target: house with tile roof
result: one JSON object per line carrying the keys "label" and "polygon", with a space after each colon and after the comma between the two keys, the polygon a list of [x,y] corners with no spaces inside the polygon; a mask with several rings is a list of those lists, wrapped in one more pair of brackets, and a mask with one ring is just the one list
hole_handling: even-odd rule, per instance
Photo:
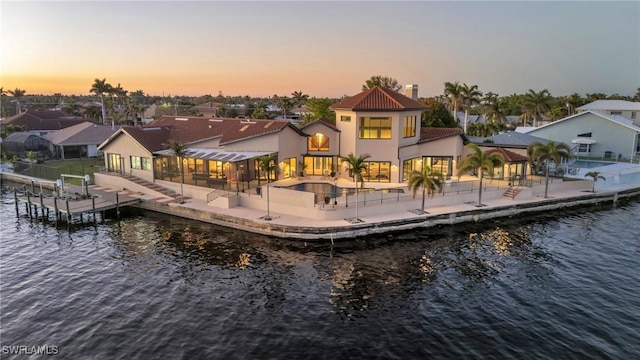
{"label": "house with tile roof", "polygon": [[87,121],[87,120],[75,117],[58,110],[40,111],[28,110],[21,113],[2,120],[1,119],[0,126],[12,125],[21,127],[22,131],[43,136],[50,133]]}
{"label": "house with tile roof", "polygon": [[[130,174],[147,181],[164,180],[173,182],[181,180],[177,161],[182,161],[183,174],[188,182],[197,186],[213,187],[231,182],[237,184],[266,178],[266,174],[261,173],[257,160],[259,156],[277,154],[280,167],[280,177],[286,178],[295,176],[297,160],[301,153],[306,134],[287,121],[255,119],[240,119],[163,116],[147,125],[138,127],[122,127],[101,144],[97,149],[104,151],[106,170],[113,173]],[[177,159],[170,148],[172,140],[185,144],[187,148],[187,156],[183,159]],[[273,174],[269,179],[275,179],[277,174]]]}
{"label": "house with tile roof", "polygon": [[[336,113],[336,127],[341,131],[340,153],[344,155],[351,153],[357,155],[368,154],[372,156],[366,162],[367,169],[363,179],[372,182],[406,182],[413,170],[421,169],[423,165],[429,165],[438,170],[448,177],[452,175],[455,164],[462,154],[466,138],[461,129],[439,129],[435,128],[421,129],[421,114],[427,107],[415,99],[382,87],[374,87],[335,104],[331,107]],[[338,163],[343,172],[347,170],[348,164]]]}

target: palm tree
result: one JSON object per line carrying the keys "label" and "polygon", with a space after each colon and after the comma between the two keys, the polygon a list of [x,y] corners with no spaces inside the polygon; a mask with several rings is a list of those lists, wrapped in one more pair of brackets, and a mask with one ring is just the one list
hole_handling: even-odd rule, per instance
{"label": "palm tree", "polygon": [[603,179],[601,180],[606,181],[606,179],[604,176],[600,175],[601,173],[597,171],[592,171],[585,174],[585,177],[591,177],[593,180],[592,192],[596,193],[595,192],[595,186],[598,179]]}
{"label": "palm tree", "polygon": [[506,123],[506,116],[499,106],[501,102],[498,94],[491,92],[485,94],[483,100],[484,102],[485,116],[489,121],[498,123],[502,124]]}
{"label": "palm tree", "polygon": [[533,126],[538,127],[538,121],[541,120],[543,114],[547,112],[551,107],[554,100],[553,98],[547,89],[537,92],[531,89],[523,96],[522,101],[523,112],[529,113],[533,119]]}
{"label": "palm tree", "polygon": [[570,149],[568,145],[564,143],[558,143],[550,141],[545,145],[539,142],[534,142],[529,145],[527,151],[529,156],[529,160],[531,164],[535,163],[539,164],[546,161],[545,180],[545,189],[544,198],[548,198],[548,187],[550,163],[552,160],[556,166],[559,166],[562,158],[568,158],[570,155]]}
{"label": "palm tree", "polygon": [[444,87],[445,85],[444,93],[448,100],[452,113],[454,120],[458,123],[457,113],[458,107],[461,101],[461,87],[458,81],[454,82],[456,83],[445,82]]}
{"label": "palm tree", "polygon": [[16,111],[18,115],[22,112],[21,109],[20,100],[26,93],[26,91],[22,89],[16,88],[16,89],[6,91],[14,97],[16,104]]}
{"label": "palm tree", "polygon": [[100,98],[102,115],[102,120],[103,124],[106,124],[106,110],[104,100],[104,95],[110,93],[113,88],[111,85],[106,82],[106,77],[101,80],[96,78],[90,90],[90,93],[94,93]]}
{"label": "palm tree", "polygon": [[467,129],[468,117],[469,110],[474,106],[480,103],[480,99],[482,95],[482,92],[478,90],[478,86],[474,85],[470,86],[464,83],[461,89],[462,105],[465,111],[463,130],[466,134]]}
{"label": "palm tree", "polygon": [[478,170],[479,184],[479,194],[477,206],[483,206],[481,201],[483,176],[485,171],[488,173],[490,177],[493,177],[494,169],[496,167],[503,166],[504,160],[501,154],[496,152],[488,154],[482,151],[476,144],[470,143],[465,147],[473,152],[471,154],[458,164],[458,177],[466,173]]}
{"label": "palm tree", "polygon": [[170,148],[176,157],[178,165],[178,169],[180,173],[181,181],[181,199],[180,204],[184,203],[184,196],[183,192],[184,176],[182,163],[187,151],[186,145],[173,139],[170,143]]}
{"label": "palm tree", "polygon": [[0,87],[0,119],[4,118],[3,117],[2,102],[2,96],[5,95],[6,91],[5,93],[4,87]]}
{"label": "palm tree", "polygon": [[295,91],[291,94],[295,106],[299,109],[304,105],[309,97],[309,95],[305,94],[301,91]]}
{"label": "palm tree", "polygon": [[422,187],[422,202],[421,209],[424,213],[425,205],[425,198],[427,192],[432,198],[436,190],[441,191],[444,181],[444,177],[439,171],[434,171],[426,164],[421,171],[415,170],[411,173],[408,184],[408,186],[413,192],[414,198],[418,189]]}
{"label": "palm tree", "polygon": [[568,111],[568,116],[572,115],[576,112],[576,108],[582,105],[583,105],[583,100],[581,96],[577,93],[572,94],[566,98],[566,104]]}
{"label": "palm tree", "polygon": [[262,156],[258,158],[260,170],[266,173],[267,179],[267,186],[266,190],[267,198],[267,215],[263,219],[267,221],[273,220],[270,216],[269,188],[270,178],[270,174],[274,171],[276,167],[275,162],[275,156],[272,154],[268,155]]}
{"label": "palm tree", "polygon": [[366,160],[372,156],[368,154],[363,154],[357,157],[353,153],[349,153],[347,157],[341,157],[342,160],[348,163],[350,168],[349,171],[350,176],[353,176],[354,181],[356,184],[356,214],[355,221],[360,222],[358,215],[358,197],[359,189],[356,183],[360,182],[362,188],[364,185],[364,180],[362,174],[367,169],[366,164]]}
{"label": "palm tree", "polygon": [[276,103],[275,105],[279,107],[282,111],[283,112],[283,116],[286,120],[286,115],[288,110],[292,110],[291,109],[294,105],[293,101],[289,98],[285,96],[281,97],[276,98]]}

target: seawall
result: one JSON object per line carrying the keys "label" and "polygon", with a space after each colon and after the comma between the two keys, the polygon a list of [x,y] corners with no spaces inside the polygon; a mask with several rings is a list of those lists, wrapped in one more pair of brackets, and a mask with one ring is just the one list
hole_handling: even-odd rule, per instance
{"label": "seawall", "polygon": [[445,214],[426,214],[412,218],[354,224],[343,226],[320,226],[321,222],[316,226],[293,226],[263,222],[184,207],[147,201],[134,206],[140,208],[190,219],[274,237],[309,241],[318,240],[332,240],[345,239],[432,227],[440,225],[450,225],[516,216],[531,213],[535,213],[607,203],[616,204],[620,198],[631,198],[640,196],[640,187],[617,191],[602,191],[579,196],[545,199],[533,202],[519,203],[503,206],[490,206],[466,210],[452,211]]}

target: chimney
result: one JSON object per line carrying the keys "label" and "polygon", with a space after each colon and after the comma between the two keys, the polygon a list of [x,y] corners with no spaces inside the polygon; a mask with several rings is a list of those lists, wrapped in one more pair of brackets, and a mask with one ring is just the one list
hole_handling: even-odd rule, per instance
{"label": "chimney", "polygon": [[417,101],[418,99],[418,85],[416,84],[409,84],[405,86],[405,96]]}

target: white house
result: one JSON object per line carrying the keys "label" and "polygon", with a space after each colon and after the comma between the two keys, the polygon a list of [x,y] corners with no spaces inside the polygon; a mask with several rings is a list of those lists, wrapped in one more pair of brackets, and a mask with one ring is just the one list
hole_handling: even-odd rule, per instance
{"label": "white house", "polygon": [[640,155],[640,127],[634,124],[632,120],[616,115],[605,115],[599,112],[585,111],[540,127],[529,130],[526,134],[545,139],[570,144],[577,155],[613,159],[633,159]]}
{"label": "white house", "polygon": [[633,120],[633,121],[636,126],[640,126],[640,118],[638,118],[638,114],[640,114],[640,102],[634,102],[622,100],[598,100],[584,105],[577,108],[578,113],[588,111],[596,112],[605,115],[621,116],[627,119]]}

